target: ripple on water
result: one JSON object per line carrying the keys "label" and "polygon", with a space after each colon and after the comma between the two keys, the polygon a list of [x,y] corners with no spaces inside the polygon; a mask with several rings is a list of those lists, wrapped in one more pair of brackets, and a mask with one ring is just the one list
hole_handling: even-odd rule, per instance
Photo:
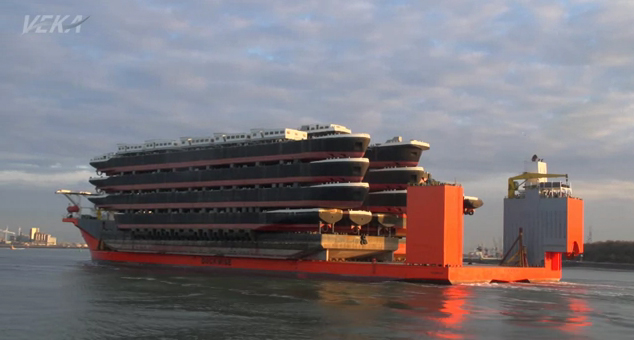
{"label": "ripple on water", "polygon": [[222,276],[155,268],[113,266],[86,262],[87,253],[34,253],[30,250],[4,254],[0,265],[0,286],[3,304],[11,308],[0,308],[1,338],[84,338],[195,339],[218,338],[247,339],[265,338],[272,339],[343,338],[355,339],[412,338],[543,338],[574,339],[585,338],[628,339],[634,330],[634,286],[628,280],[633,274],[604,271],[575,271],[574,281],[543,284],[470,284],[454,286],[439,286],[397,282],[371,283],[286,279],[270,277],[228,275]]}

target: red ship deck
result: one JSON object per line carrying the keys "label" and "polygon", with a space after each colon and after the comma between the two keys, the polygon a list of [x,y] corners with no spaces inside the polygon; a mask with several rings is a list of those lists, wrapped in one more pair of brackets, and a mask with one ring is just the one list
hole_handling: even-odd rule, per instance
{"label": "red ship deck", "polygon": [[97,251],[98,241],[86,233],[81,232],[90,247],[93,260],[120,263],[152,264],[174,266],[232,270],[239,269],[244,270],[273,272],[281,275],[290,273],[299,278],[322,277],[335,277],[361,279],[371,281],[380,281],[393,280],[447,284],[490,282],[532,282],[559,281],[561,277],[561,257],[559,257],[559,265],[554,261],[555,266],[526,268],[491,266],[446,267],[405,263],[377,263],[288,260],[253,258],[223,257],[173,254],[158,254],[106,251]]}
{"label": "red ship deck", "polygon": [[[561,267],[562,253],[546,252],[543,267],[463,266],[462,260],[463,238],[463,189],[458,186],[441,185],[437,186],[417,186],[409,187],[407,200],[408,212],[407,243],[404,249],[405,262],[346,262],[307,260],[293,260],[258,258],[209,256],[185,254],[161,254],[109,251],[99,251],[99,241],[82,230],[83,236],[90,248],[94,260],[124,263],[155,264],[216,269],[262,271],[283,274],[291,274],[299,277],[332,276],[373,280],[399,280],[451,284],[485,282],[526,282],[559,281],[561,277]],[[570,228],[575,228],[576,224],[571,224],[568,233],[574,237],[581,235]],[[569,212],[574,215],[582,214],[582,205]],[[65,222],[79,223],[78,219],[68,218]]]}
{"label": "red ship deck", "polygon": [[543,267],[523,268],[492,266],[440,267],[400,263],[335,262],[323,261],[282,260],[272,259],[224,257],[186,255],[134,253],[99,251],[92,251],[93,259],[99,261],[195,267],[221,269],[236,269],[273,272],[280,274],[291,273],[296,277],[303,278],[331,276],[356,278],[372,281],[397,280],[446,284],[492,282],[530,282],[559,281],[561,277],[561,270],[554,270]]}

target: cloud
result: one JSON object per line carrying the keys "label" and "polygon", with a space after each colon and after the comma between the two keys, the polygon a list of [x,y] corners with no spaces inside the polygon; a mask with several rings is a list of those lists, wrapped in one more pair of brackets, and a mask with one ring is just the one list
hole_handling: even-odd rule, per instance
{"label": "cloud", "polygon": [[587,200],[599,200],[612,201],[616,200],[627,201],[634,201],[634,181],[606,180],[599,180],[597,181],[579,181],[574,183],[576,190],[574,191],[575,195],[583,198]]}
{"label": "cloud", "polygon": [[3,171],[0,171],[0,186],[23,187],[65,187],[71,185],[75,186],[80,185],[87,186],[87,180],[93,172],[83,170],[79,171],[68,172],[47,174],[37,173],[33,173],[22,171],[7,170]]}
{"label": "cloud", "polygon": [[[0,171],[12,173],[22,170],[15,163],[37,164],[30,172],[50,184],[48,171],[57,170],[50,176],[77,176],[82,173],[69,171],[67,165],[86,164],[91,157],[114,150],[116,143],[134,143],[149,139],[241,131],[254,127],[298,126],[305,123],[330,122],[347,125],[357,132],[369,132],[377,143],[397,135],[429,141],[432,149],[423,155],[422,164],[439,179],[465,179],[465,184],[488,179],[503,186],[508,175],[522,170],[522,161],[536,153],[547,160],[553,171],[569,173],[579,191],[589,194],[588,200],[600,197],[597,178],[612,183],[628,182],[634,163],[634,106],[634,82],[630,76],[634,68],[633,4],[621,1],[553,1],[423,2],[320,1],[284,2],[221,1],[179,4],[119,1],[85,2],[69,0],[53,5],[46,1],[13,2],[0,13],[0,38],[8,48],[0,57],[1,64],[12,66],[0,68],[0,145]],[[21,34],[24,14],[54,13],[91,15],[79,34]],[[492,195],[498,191],[482,185],[474,195]],[[587,204],[588,216],[593,216],[592,204]],[[633,233],[623,230],[623,236],[634,237]],[[49,169],[58,162],[62,169]]]}

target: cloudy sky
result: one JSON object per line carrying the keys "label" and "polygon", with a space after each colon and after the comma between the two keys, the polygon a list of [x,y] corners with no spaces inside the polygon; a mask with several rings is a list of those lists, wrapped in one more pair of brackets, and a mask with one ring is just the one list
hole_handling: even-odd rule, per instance
{"label": "cloudy sky", "polygon": [[[367,1],[211,1],[176,5],[161,1],[6,1],[0,2],[0,184],[0,227],[39,226],[65,240],[80,240],[74,227],[59,222],[67,202],[52,192],[57,188],[90,189],[87,179],[94,173],[86,166],[90,157],[114,150],[116,143],[245,130],[251,127],[293,127],[307,123],[340,123],[358,132],[368,132],[377,143],[396,135],[430,142],[432,149],[424,154],[421,163],[437,179],[462,182],[468,194],[483,197],[486,206],[466,220],[467,248],[501,237],[502,205],[508,177],[523,171],[523,162],[535,153],[549,162],[549,171],[570,174],[575,194],[586,199],[586,229],[592,225],[594,240],[633,239],[634,170],[634,79],[634,2],[625,0],[595,1]],[[36,15],[70,15],[67,24],[78,15],[89,16],[78,33],[24,33],[26,14],[32,22]]]}

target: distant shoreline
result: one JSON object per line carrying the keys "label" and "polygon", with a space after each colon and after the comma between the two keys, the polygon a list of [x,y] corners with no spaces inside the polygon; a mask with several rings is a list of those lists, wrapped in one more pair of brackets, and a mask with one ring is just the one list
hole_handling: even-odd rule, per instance
{"label": "distant shoreline", "polygon": [[88,249],[87,247],[67,246],[66,246],[57,245],[53,246],[33,245],[11,244],[0,244],[0,248],[11,248],[12,246],[19,249],[25,248],[23,249]]}
{"label": "distant shoreline", "polygon": [[[570,261],[564,260],[562,263],[563,267],[568,268],[572,268],[576,267],[581,268],[613,269],[624,270],[634,270],[634,264],[630,263],[603,262],[581,261]],[[501,259],[469,259],[465,257],[463,260],[463,265],[483,264],[494,265],[499,265]]]}
{"label": "distant shoreline", "polygon": [[[634,270],[634,264],[630,263],[595,262],[587,261],[568,261],[564,260],[562,264],[564,268],[588,268],[607,269],[630,270]],[[32,245],[12,245],[16,248],[21,249],[88,249],[87,247],[67,246],[56,245],[54,246]],[[463,265],[482,264],[496,265],[499,264],[500,259],[469,259],[465,258]],[[0,244],[0,248],[11,248],[12,244]]]}
{"label": "distant shoreline", "polygon": [[609,269],[632,270],[634,270],[634,264],[628,263],[623,263],[601,262],[579,261],[563,261],[563,267],[568,268],[580,267],[581,268],[590,268]]}

